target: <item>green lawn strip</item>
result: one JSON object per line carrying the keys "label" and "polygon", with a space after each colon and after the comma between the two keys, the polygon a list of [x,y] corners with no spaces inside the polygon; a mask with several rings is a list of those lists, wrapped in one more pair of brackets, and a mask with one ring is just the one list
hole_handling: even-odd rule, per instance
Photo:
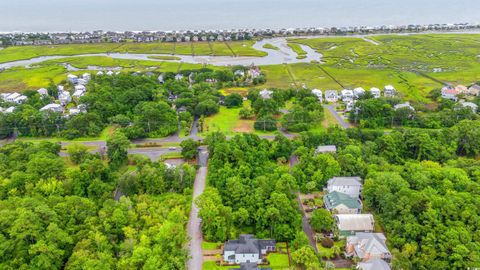
{"label": "green lawn strip", "polygon": [[288,254],[271,253],[267,256],[267,260],[268,260],[270,264],[269,267],[273,269],[271,270],[285,270],[290,268],[288,256]]}
{"label": "green lawn strip", "polygon": [[204,261],[202,269],[205,270],[227,270],[235,268],[241,268],[238,266],[217,266],[215,261]]}
{"label": "green lawn strip", "polygon": [[220,248],[222,244],[221,242],[217,242],[215,243],[203,241],[202,244],[202,249],[205,250],[215,250]]}
{"label": "green lawn strip", "polygon": [[301,46],[299,44],[293,43],[288,43],[288,45],[297,55],[296,59],[303,59],[307,57],[307,52],[303,50]]}
{"label": "green lawn strip", "polygon": [[276,50],[280,50],[279,47],[273,45],[269,43],[267,43],[262,46],[262,47],[266,49]]}
{"label": "green lawn strip", "polygon": [[167,153],[160,156],[164,159],[172,159],[183,158],[182,154],[179,152],[169,152],[171,153]]}

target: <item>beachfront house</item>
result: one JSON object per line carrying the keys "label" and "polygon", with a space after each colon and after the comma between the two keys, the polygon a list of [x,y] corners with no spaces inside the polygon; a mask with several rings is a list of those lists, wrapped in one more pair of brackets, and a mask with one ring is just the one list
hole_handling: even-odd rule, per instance
{"label": "beachfront house", "polygon": [[263,90],[259,92],[260,97],[263,99],[270,99],[272,97],[273,91],[267,89],[263,89]]}
{"label": "beachfront house", "polygon": [[381,97],[381,93],[380,89],[374,87],[370,89],[370,91],[374,98],[379,98]]}
{"label": "beachfront house", "polygon": [[312,91],[312,95],[313,93],[322,104],[323,101],[323,94],[321,90],[317,89],[313,89]]}
{"label": "beachfront house", "polygon": [[315,151],[315,155],[326,153],[334,153],[338,150],[337,149],[335,145],[320,145],[322,146],[318,146]]}
{"label": "beachfront house", "polygon": [[68,74],[67,77],[67,81],[73,84],[76,84],[78,81],[78,76],[72,74]]}
{"label": "beachfront house", "polygon": [[252,235],[244,234],[239,236],[239,240],[229,240],[225,242],[224,247],[224,252],[223,256],[224,262],[235,264],[246,263],[261,263],[264,256],[266,256],[268,252],[276,251],[276,244],[275,240],[265,240],[255,239]]}
{"label": "beachfront house", "polygon": [[392,255],[389,250],[386,244],[386,236],[382,233],[370,233],[358,232],[353,235],[348,237],[347,236],[345,256],[350,257],[355,257],[359,259],[364,262],[374,259],[380,259],[384,260],[389,263],[392,258]]}
{"label": "beachfront house", "polygon": [[335,191],[330,193],[329,193],[323,197],[324,203],[325,208],[331,212],[337,214],[359,214],[362,208],[362,204],[359,198],[353,198],[346,194]]}
{"label": "beachfront house", "polygon": [[391,97],[395,96],[396,92],[396,90],[392,85],[388,85],[384,87],[384,96],[387,97]]}
{"label": "beachfront house", "polygon": [[478,110],[478,105],[472,102],[462,102],[460,103],[463,107],[468,108],[470,108],[475,114]]}
{"label": "beachfront house", "polygon": [[325,93],[325,100],[328,102],[334,103],[338,101],[338,94],[337,90],[326,90]]}
{"label": "beachfront house", "polygon": [[407,108],[408,109],[412,111],[415,111],[415,109],[411,106],[409,102],[404,102],[406,103],[400,103],[395,105],[394,108],[395,111],[399,109]]}
{"label": "beachfront house", "polygon": [[358,87],[353,90],[354,98],[358,99],[361,96],[365,94],[365,90],[361,87]]}
{"label": "beachfront house", "polygon": [[451,86],[446,86],[441,89],[441,97],[445,99],[449,99],[455,101],[459,100],[458,99],[457,95],[460,93],[458,90]]}
{"label": "beachfront house", "polygon": [[336,224],[336,228],[338,235],[342,237],[351,236],[358,232],[373,232],[374,228],[374,220],[373,215],[369,214],[335,214],[334,219]]}
{"label": "beachfront house", "polygon": [[51,103],[53,104],[49,104],[41,108],[40,111],[44,111],[59,112],[63,112],[63,107],[59,104]]}
{"label": "beachfront house", "polygon": [[370,260],[367,262],[359,262],[357,266],[357,269],[360,270],[391,270],[391,268],[388,263],[383,260],[379,259],[372,259],[374,260]]}
{"label": "beachfront house", "polygon": [[350,196],[350,197],[357,198],[360,196],[362,188],[362,179],[359,177],[334,177],[330,179],[329,179],[327,183],[327,187],[326,189],[329,193],[334,192],[339,192],[344,193]]}
{"label": "beachfront house", "polygon": [[345,89],[341,91],[341,95],[342,101],[349,101],[353,100],[354,96],[354,95],[353,91],[348,89]]}

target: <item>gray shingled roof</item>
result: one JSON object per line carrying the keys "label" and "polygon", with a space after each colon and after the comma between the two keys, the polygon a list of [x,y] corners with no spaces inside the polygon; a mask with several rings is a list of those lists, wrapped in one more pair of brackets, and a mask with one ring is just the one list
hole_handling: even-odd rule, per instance
{"label": "gray shingled roof", "polygon": [[383,261],[385,260],[377,259],[373,259],[366,262],[362,262],[358,263],[358,269],[363,270],[389,270],[391,269],[387,262]]}
{"label": "gray shingled roof", "polygon": [[240,236],[238,240],[229,240],[225,243],[224,248],[225,251],[235,251],[236,254],[250,254],[255,253],[259,254],[261,250],[266,248],[268,246],[275,246],[276,243],[275,240],[260,240],[256,239],[251,235],[245,234]]}

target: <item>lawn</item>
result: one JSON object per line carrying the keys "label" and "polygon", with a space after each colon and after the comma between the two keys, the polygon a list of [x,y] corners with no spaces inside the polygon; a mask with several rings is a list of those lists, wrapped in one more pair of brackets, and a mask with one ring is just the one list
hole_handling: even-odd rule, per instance
{"label": "lawn", "polygon": [[215,243],[203,241],[202,244],[202,249],[205,250],[215,250],[219,248],[222,244],[223,243],[217,242]]}
{"label": "lawn", "polygon": [[[333,256],[334,252],[333,248],[327,248],[323,247],[320,243],[317,243],[317,247],[319,252],[319,255],[322,257],[330,258]],[[336,241],[334,244],[334,246],[338,247],[341,251],[345,246],[345,240],[340,240],[342,241]]]}
{"label": "lawn", "polygon": [[288,256],[287,254],[271,253],[267,256],[267,258],[268,260],[272,269],[273,270],[282,270],[289,269],[290,265],[289,264]]}
{"label": "lawn", "polygon": [[221,106],[218,113],[205,119],[204,128],[205,133],[216,131],[220,131],[228,135],[233,135],[237,132],[248,132],[253,131],[253,120],[244,120],[240,119],[239,114],[240,108],[228,108]]}
{"label": "lawn", "polygon": [[341,126],[333,115],[329,110],[325,109],[324,112],[325,117],[323,121],[322,122],[322,126],[323,128],[327,128],[333,126],[337,126],[335,125]]}
{"label": "lawn", "polygon": [[24,67],[17,67],[6,70],[0,73],[0,92],[4,92],[21,91],[28,89],[37,89],[40,87],[45,87],[49,85],[51,81],[57,84],[66,79],[67,70],[63,66],[57,65],[44,66],[46,67],[34,68],[28,69]]}

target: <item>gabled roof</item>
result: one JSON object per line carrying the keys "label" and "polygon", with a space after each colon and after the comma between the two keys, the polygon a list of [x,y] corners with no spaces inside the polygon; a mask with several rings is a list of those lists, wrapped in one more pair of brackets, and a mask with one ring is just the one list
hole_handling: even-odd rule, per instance
{"label": "gabled roof", "polygon": [[362,262],[358,263],[358,269],[361,270],[389,270],[391,269],[389,265],[384,260],[378,259],[373,259],[366,262]]}
{"label": "gabled roof", "polygon": [[334,191],[335,192],[331,192],[326,195],[324,201],[327,206],[327,208],[332,209],[342,204],[349,208],[354,209],[360,209],[361,205],[358,199],[353,198],[346,194],[340,192]]}
{"label": "gabled roof", "polygon": [[328,186],[362,186],[362,179],[359,177],[334,177],[328,180]]}
{"label": "gabled roof", "polygon": [[275,240],[259,240],[254,238],[253,235],[245,234],[240,236],[238,240],[229,240],[225,243],[224,248],[225,251],[235,251],[236,254],[260,254],[261,250],[266,248],[268,246],[275,246],[276,243]]}
{"label": "gabled roof", "polygon": [[374,227],[374,217],[370,214],[339,214],[334,216],[337,222],[337,226],[340,231],[373,231]]}
{"label": "gabled roof", "polygon": [[320,147],[319,145],[315,151],[316,154],[320,153],[331,152],[336,152],[336,150],[337,150],[335,145],[321,145]]}
{"label": "gabled roof", "polygon": [[355,252],[358,257],[362,259],[367,256],[364,255],[368,253],[375,254],[391,254],[386,245],[386,237],[381,233],[367,233],[359,232],[352,236],[348,237],[347,240],[348,244],[354,245]]}

